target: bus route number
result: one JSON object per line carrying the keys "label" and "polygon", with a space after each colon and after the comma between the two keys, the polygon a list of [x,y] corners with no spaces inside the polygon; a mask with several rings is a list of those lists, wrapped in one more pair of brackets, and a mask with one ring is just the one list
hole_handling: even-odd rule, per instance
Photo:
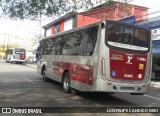
{"label": "bus route number", "polygon": [[128,34],[133,35],[133,29],[124,28],[124,33]]}

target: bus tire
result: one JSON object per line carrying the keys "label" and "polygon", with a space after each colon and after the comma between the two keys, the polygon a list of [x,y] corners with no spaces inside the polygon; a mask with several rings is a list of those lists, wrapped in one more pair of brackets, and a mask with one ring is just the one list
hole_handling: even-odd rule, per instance
{"label": "bus tire", "polygon": [[46,75],[46,70],[45,66],[42,73],[42,77],[45,82],[48,82],[49,80],[48,76],[47,78]]}
{"label": "bus tire", "polygon": [[65,72],[63,76],[62,84],[63,90],[65,93],[71,93],[70,82],[70,74],[67,72]]}

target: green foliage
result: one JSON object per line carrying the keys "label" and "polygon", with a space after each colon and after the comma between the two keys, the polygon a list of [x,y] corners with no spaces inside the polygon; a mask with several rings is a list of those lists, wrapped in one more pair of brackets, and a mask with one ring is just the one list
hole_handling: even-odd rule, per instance
{"label": "green foliage", "polygon": [[38,15],[44,15],[50,17],[51,17],[63,14],[69,12],[73,12],[81,10],[86,10],[90,8],[91,8],[97,4],[101,4],[107,1],[114,1],[112,0],[0,0],[0,5],[2,14],[9,17],[13,19],[18,19],[16,18],[23,19],[34,19],[38,17]]}

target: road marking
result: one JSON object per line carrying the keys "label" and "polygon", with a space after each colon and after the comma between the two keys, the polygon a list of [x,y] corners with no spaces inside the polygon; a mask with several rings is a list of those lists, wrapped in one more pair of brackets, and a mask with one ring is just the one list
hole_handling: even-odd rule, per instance
{"label": "road marking", "polygon": [[33,81],[27,78],[23,78],[26,80],[32,83],[35,83]]}
{"label": "road marking", "polygon": [[144,96],[155,99],[160,101],[160,98],[152,96],[145,94],[144,95]]}

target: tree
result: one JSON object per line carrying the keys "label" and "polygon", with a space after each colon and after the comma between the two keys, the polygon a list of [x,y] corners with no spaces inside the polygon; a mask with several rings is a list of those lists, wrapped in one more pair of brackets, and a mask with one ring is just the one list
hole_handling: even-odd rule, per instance
{"label": "tree", "polygon": [[[91,8],[97,4],[101,4],[105,2],[115,1],[113,0],[0,0],[0,3],[1,11],[3,15],[13,19],[18,19],[16,18],[23,19],[34,19],[38,17],[38,15],[43,15],[48,17],[52,17],[57,15],[60,16],[60,15],[65,13],[68,12],[82,10],[86,10],[90,8]],[[129,1],[127,0],[118,0],[124,2]]]}

